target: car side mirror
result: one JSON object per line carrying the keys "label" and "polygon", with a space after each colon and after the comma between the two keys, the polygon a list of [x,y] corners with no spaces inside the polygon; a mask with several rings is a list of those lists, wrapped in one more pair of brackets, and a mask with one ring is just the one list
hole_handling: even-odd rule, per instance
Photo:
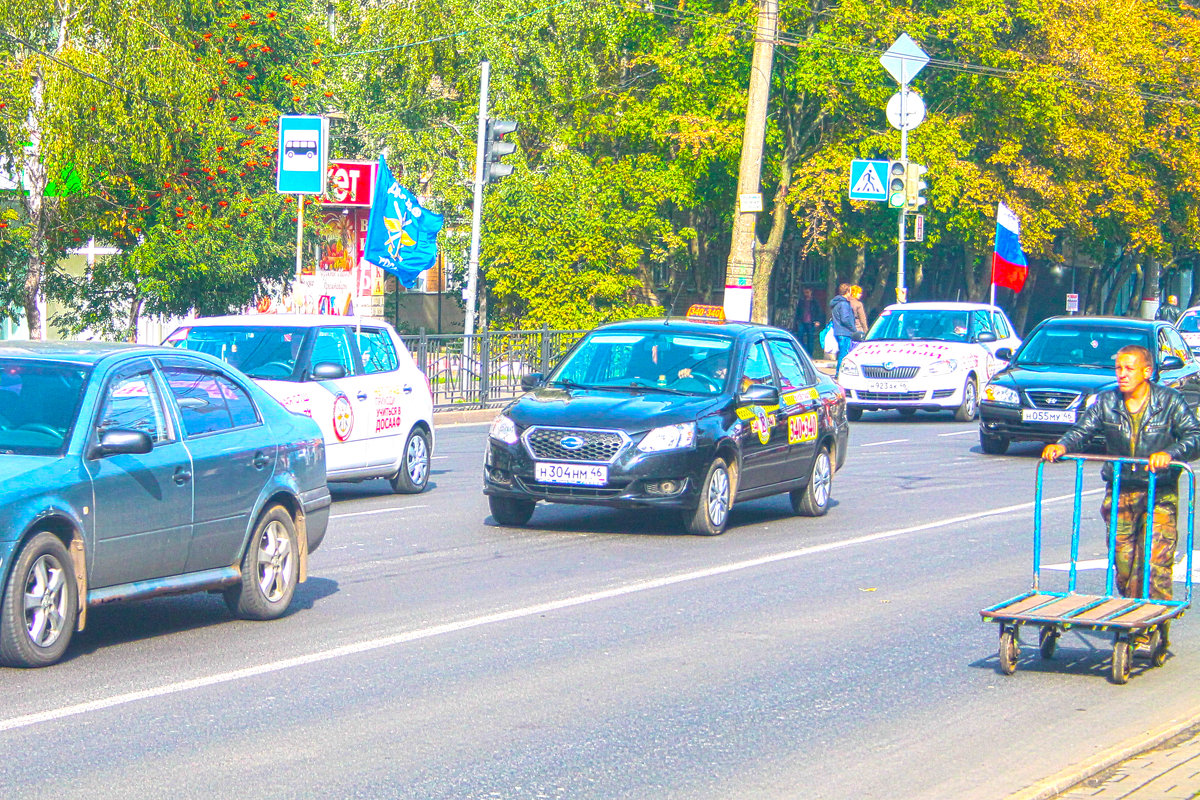
{"label": "car side mirror", "polygon": [[539,387],[542,384],[544,377],[542,373],[533,373],[522,376],[520,381],[521,389],[527,392]]}
{"label": "car side mirror", "polygon": [[780,399],[778,390],[774,387],[758,384],[753,384],[738,394],[738,400],[739,404],[748,404],[763,405],[778,404]]}
{"label": "car side mirror", "polygon": [[346,377],[346,370],[342,365],[331,362],[323,362],[314,365],[311,371],[311,378],[315,380],[334,380]]}
{"label": "car side mirror", "polygon": [[1012,348],[1002,347],[995,352],[995,358],[1006,361],[1011,361],[1013,356]]}
{"label": "car side mirror", "polygon": [[1164,358],[1159,361],[1158,368],[1161,371],[1170,371],[1182,369],[1184,366],[1184,361],[1180,357],[1173,355]]}
{"label": "car side mirror", "polygon": [[89,457],[94,459],[113,455],[126,454],[143,454],[150,453],[153,448],[153,442],[149,435],[142,431],[127,429],[112,428],[101,432],[98,441],[90,450]]}
{"label": "car side mirror", "polygon": [[990,343],[998,341],[995,333],[990,331],[982,331],[976,337],[976,342],[981,343]]}

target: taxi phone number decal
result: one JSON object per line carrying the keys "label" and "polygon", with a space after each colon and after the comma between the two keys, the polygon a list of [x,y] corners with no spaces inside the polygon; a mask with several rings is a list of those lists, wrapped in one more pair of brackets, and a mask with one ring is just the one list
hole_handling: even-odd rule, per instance
{"label": "taxi phone number decal", "polygon": [[816,412],[810,412],[788,418],[788,437],[790,445],[815,440],[818,435],[818,416]]}

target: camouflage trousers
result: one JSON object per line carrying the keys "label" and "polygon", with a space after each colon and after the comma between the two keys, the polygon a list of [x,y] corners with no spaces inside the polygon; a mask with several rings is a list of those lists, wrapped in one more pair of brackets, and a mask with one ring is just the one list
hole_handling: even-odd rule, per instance
{"label": "camouflage trousers", "polygon": [[[1117,588],[1120,595],[1127,597],[1142,597],[1144,538],[1146,527],[1148,492],[1144,490],[1130,490],[1119,493],[1114,556]],[[1154,539],[1151,550],[1151,583],[1149,595],[1151,599],[1171,600],[1172,594],[1172,580],[1177,538],[1176,522],[1178,501],[1177,492],[1167,491],[1155,496]],[[1102,511],[1106,533],[1109,529],[1112,492],[1103,500]]]}

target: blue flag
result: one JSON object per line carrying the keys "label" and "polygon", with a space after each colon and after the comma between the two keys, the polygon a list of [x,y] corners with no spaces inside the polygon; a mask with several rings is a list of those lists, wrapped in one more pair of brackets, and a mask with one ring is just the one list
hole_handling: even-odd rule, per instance
{"label": "blue flag", "polygon": [[396,276],[406,288],[413,288],[420,273],[428,269],[437,261],[437,235],[443,224],[442,216],[422,208],[414,195],[395,180],[386,163],[385,157],[380,157],[363,258]]}

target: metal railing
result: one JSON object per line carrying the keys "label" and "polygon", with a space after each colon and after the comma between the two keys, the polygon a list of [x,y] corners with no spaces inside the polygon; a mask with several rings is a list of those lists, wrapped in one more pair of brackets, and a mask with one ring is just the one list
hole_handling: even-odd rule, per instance
{"label": "metal railing", "polygon": [[460,334],[426,334],[423,329],[416,335],[401,335],[402,339],[430,383],[435,410],[475,409],[501,405],[522,393],[520,382],[522,376],[533,373],[547,373],[587,331],[581,330],[552,330],[545,326],[539,330],[507,331],[487,331],[470,335]]}

